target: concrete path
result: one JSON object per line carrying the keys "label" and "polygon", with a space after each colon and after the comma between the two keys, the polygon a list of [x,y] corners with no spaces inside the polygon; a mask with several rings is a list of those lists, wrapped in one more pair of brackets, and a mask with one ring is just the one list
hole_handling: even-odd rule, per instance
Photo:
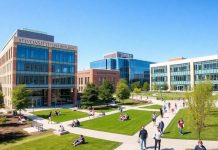
{"label": "concrete path", "polygon": [[[134,135],[133,136],[118,134],[93,130],[80,128],[74,128],[70,127],[72,120],[68,121],[58,124],[54,123],[52,124],[48,124],[48,120],[39,117],[32,114],[28,112],[24,112],[25,115],[29,118],[35,121],[42,123],[45,128],[48,129],[52,129],[56,130],[59,129],[59,125],[62,124],[65,128],[65,129],[71,133],[78,134],[82,134],[85,136],[87,136],[102,139],[113,141],[121,142],[123,144],[116,149],[117,150],[140,150],[140,147],[138,142],[137,144],[138,138],[138,132]],[[161,149],[164,150],[184,150],[187,148],[194,148],[197,142],[196,140],[191,140],[169,139],[165,139],[163,138],[161,142]],[[147,145],[148,149],[155,149],[153,148],[154,144],[154,140],[153,138],[156,130],[156,125],[154,128],[152,122],[145,127],[148,132],[148,134]],[[168,111],[164,116],[164,118],[157,117],[157,122],[158,124],[160,120],[163,120],[166,128],[170,122],[174,117],[177,113],[171,113],[168,109]],[[208,148],[206,149],[211,149],[218,150],[218,141],[203,141],[205,146]],[[135,109],[138,110],[145,110],[144,108],[138,108],[143,106],[138,106],[134,107],[130,106],[125,106],[125,110]],[[96,119],[92,117],[91,118],[87,117],[83,118],[78,119],[80,122],[92,119]],[[153,104],[158,104],[163,105],[163,101],[152,100]],[[106,113],[106,115],[110,115],[118,112],[118,110],[117,110],[110,112]],[[146,110],[151,111],[159,111],[155,109],[146,109]],[[169,101],[171,102],[171,106],[174,106],[174,101]],[[183,106],[179,104],[178,104],[177,103],[179,109]]]}

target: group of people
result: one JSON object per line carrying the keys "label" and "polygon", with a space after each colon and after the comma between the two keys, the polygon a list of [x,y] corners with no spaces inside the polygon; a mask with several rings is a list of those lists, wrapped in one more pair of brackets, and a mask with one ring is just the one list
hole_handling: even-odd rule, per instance
{"label": "group of people", "polygon": [[121,122],[122,121],[126,121],[129,120],[129,115],[127,114],[121,114],[120,117]]}
{"label": "group of people", "polygon": [[52,123],[52,116],[60,116],[61,115],[61,111],[59,110],[60,111],[56,110],[55,110],[54,114],[51,110],[49,113],[48,118],[48,123]]}
{"label": "group of people", "polygon": [[[143,127],[142,127],[139,133],[139,141],[141,148],[141,150],[147,149],[146,148],[146,139],[147,141],[148,134],[147,130]],[[158,150],[160,150],[161,139],[161,135],[162,135],[161,131],[159,127],[157,127],[157,129],[154,135],[154,141],[155,139],[154,145],[154,149],[156,150],[158,147]]]}
{"label": "group of people", "polygon": [[80,126],[80,122],[77,120],[75,121],[73,121],[71,126],[74,127],[79,127]]}

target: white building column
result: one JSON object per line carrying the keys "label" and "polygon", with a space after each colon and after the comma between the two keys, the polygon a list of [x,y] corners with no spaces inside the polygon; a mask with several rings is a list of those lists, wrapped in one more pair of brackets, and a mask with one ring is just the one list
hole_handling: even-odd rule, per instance
{"label": "white building column", "polygon": [[171,65],[167,64],[167,79],[168,91],[172,90],[171,89],[171,85],[170,82],[171,84],[170,77],[170,66]]}
{"label": "white building column", "polygon": [[192,60],[190,63],[190,79],[191,89],[190,89],[191,91],[194,87],[194,63]]}

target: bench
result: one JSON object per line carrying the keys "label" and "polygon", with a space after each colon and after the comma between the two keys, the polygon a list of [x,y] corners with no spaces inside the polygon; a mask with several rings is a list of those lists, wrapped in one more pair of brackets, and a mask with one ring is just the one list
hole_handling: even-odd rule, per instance
{"label": "bench", "polygon": [[35,122],[37,121],[32,121],[32,125],[30,126],[35,127],[39,130],[37,131],[44,131],[43,126],[43,124],[41,123]]}

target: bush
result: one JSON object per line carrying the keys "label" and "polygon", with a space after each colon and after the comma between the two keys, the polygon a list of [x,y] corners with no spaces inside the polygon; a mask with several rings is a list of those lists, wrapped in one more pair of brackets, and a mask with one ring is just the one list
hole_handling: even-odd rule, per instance
{"label": "bush", "polygon": [[7,121],[7,117],[5,116],[0,118],[0,123],[3,124]]}

